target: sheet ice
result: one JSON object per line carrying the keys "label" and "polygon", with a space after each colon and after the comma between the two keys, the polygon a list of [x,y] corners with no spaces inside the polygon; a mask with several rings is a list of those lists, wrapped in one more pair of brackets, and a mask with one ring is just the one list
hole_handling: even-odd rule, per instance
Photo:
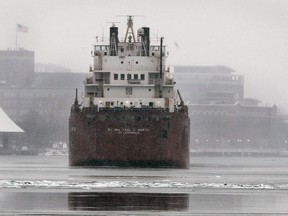
{"label": "sheet ice", "polygon": [[80,189],[119,188],[179,188],[212,189],[247,189],[264,190],[262,189],[271,190],[288,190],[288,184],[248,184],[226,183],[193,183],[177,182],[168,180],[150,181],[146,181],[142,182],[138,181],[103,181],[81,182],[55,181],[42,180],[40,181],[30,181],[0,180],[0,188],[35,188],[48,189],[46,188],[55,189]]}

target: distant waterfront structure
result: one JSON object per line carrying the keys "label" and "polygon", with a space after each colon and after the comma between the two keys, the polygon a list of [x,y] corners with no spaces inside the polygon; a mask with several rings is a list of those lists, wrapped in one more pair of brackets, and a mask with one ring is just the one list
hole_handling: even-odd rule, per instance
{"label": "distant waterfront structure", "polygon": [[[190,101],[189,106],[189,110],[191,121],[191,139],[192,149],[196,150],[213,151],[252,151],[261,149],[263,151],[279,149],[288,149],[284,141],[288,139],[288,134],[283,133],[283,128],[288,128],[278,114],[276,105],[272,106],[260,106],[258,99],[245,98],[244,93],[244,76],[225,66],[174,66],[174,75],[179,84],[178,87],[187,101]],[[278,127],[282,125],[281,129]]]}
{"label": "distant waterfront structure", "polygon": [[4,150],[5,151],[9,150],[8,139],[16,133],[24,133],[24,131],[10,119],[8,115],[4,112],[2,108],[0,106],[0,152],[1,154]]}
{"label": "distant waterfront structure", "polygon": [[64,73],[71,72],[71,69],[67,68],[64,67],[60,65],[54,64],[49,63],[49,64],[40,63],[36,63],[35,66],[35,72],[37,73],[41,72],[42,73]]}
{"label": "distant waterfront structure", "polygon": [[34,52],[23,49],[18,49],[20,50],[0,50],[0,87],[28,87],[32,84],[34,72],[35,59]]}
{"label": "distant waterfront structure", "polygon": [[[45,72],[35,72],[35,57],[33,51],[20,49],[18,50],[5,50],[0,51],[0,106],[11,118],[14,121],[26,131],[25,136],[19,138],[21,145],[30,145],[31,148],[53,145],[53,142],[68,142],[67,124],[70,106],[75,94],[75,88],[82,89],[82,84],[81,80],[85,77],[85,73],[69,73],[71,70],[58,65],[49,64],[49,67],[45,67]],[[59,71],[55,72],[56,68]],[[43,66],[44,64],[39,64]]]}
{"label": "distant waterfront structure", "polygon": [[187,97],[191,104],[233,104],[239,101],[243,100],[244,94],[244,76],[238,73],[232,69],[228,67],[224,66],[175,66],[174,71],[175,71],[174,75],[177,80],[181,80],[177,83],[182,83],[178,87],[183,93],[183,97]]}

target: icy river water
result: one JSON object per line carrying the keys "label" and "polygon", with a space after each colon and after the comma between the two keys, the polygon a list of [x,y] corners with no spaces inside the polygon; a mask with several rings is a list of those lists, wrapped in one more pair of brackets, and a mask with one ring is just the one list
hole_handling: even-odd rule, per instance
{"label": "icy river water", "polygon": [[116,168],[68,168],[68,156],[0,156],[0,215],[201,215],[205,216],[220,215],[288,215],[288,156],[280,156],[222,155],[214,156],[191,154],[190,169],[146,169]]}

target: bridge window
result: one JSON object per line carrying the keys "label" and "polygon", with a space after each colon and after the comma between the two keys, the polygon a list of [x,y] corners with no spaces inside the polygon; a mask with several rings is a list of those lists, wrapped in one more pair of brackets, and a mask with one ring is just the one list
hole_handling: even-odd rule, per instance
{"label": "bridge window", "polygon": [[118,74],[114,74],[114,80],[118,80]]}
{"label": "bridge window", "polygon": [[145,74],[141,74],[140,78],[141,76],[141,80],[145,80]]}
{"label": "bridge window", "polygon": [[120,76],[121,80],[125,80],[125,74],[121,74]]}
{"label": "bridge window", "polygon": [[131,80],[131,74],[127,74],[127,80]]}
{"label": "bridge window", "polygon": [[134,74],[134,79],[137,80],[138,80],[138,74]]}

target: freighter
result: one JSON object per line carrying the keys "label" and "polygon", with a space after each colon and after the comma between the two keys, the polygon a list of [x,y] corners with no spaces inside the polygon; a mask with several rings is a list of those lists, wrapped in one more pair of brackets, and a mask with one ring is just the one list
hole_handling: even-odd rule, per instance
{"label": "freighter", "polygon": [[90,71],[84,81],[85,90],[82,103],[79,105],[76,88],[76,95],[69,119],[69,166],[114,166],[137,167],[166,167],[189,168],[189,156],[190,122],[188,110],[179,92],[174,89],[175,82],[169,69],[166,65],[167,52],[162,39],[153,45],[150,36],[150,27],[140,27],[135,35],[133,27],[133,16],[128,16],[125,36],[121,41],[115,23],[110,28],[109,41],[102,40],[96,41],[92,54],[94,65],[90,67]]}

